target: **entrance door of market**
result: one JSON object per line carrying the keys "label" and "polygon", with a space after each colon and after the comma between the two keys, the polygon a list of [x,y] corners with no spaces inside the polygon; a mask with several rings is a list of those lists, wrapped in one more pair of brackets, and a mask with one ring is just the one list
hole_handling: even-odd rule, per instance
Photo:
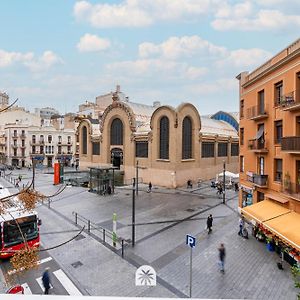
{"label": "entrance door of market", "polygon": [[113,148],[111,151],[111,159],[113,167],[118,167],[116,168],[120,169],[120,165],[124,164],[123,163],[123,150],[119,148]]}

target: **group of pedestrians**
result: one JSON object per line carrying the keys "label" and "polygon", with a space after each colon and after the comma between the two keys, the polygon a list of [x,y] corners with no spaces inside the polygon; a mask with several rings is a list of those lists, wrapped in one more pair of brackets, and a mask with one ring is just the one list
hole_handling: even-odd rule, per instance
{"label": "group of pedestrians", "polygon": [[[219,257],[219,268],[220,272],[224,274],[225,272],[225,268],[224,268],[226,252],[225,247],[223,243],[221,243],[218,249]],[[213,218],[212,214],[210,214],[207,219],[207,229],[209,235],[212,232]]]}
{"label": "group of pedestrians", "polygon": [[[218,249],[219,255],[219,266],[220,272],[225,273],[224,265],[225,261],[226,252],[225,247],[223,243],[221,243]],[[245,227],[245,221],[243,216],[241,216],[241,218],[239,220],[239,230],[238,234],[243,237],[243,238],[248,239],[248,232],[246,228]],[[207,224],[206,222],[208,234],[210,234],[212,231],[213,219],[212,214],[210,214],[207,219]]]}

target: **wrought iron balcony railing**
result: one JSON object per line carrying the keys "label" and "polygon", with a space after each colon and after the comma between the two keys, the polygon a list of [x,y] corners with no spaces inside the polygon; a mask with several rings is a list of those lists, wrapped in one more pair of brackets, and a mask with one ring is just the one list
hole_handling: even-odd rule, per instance
{"label": "wrought iron balcony railing", "polygon": [[300,184],[289,182],[291,181],[286,181],[284,180],[281,185],[281,192],[282,192],[291,196],[295,198],[300,199]]}
{"label": "wrought iron balcony railing", "polygon": [[252,140],[248,140],[248,149],[257,152],[268,152],[267,145],[266,141],[263,139],[250,139]]}
{"label": "wrought iron balcony railing", "polygon": [[268,117],[268,115],[264,108],[261,107],[257,105],[255,106],[253,106],[247,109],[247,118],[252,120],[256,120],[266,118]]}
{"label": "wrought iron balcony railing", "polygon": [[247,180],[257,186],[262,187],[267,187],[268,181],[268,175],[264,175],[252,173],[253,172],[248,172],[247,175]]}
{"label": "wrought iron balcony railing", "polygon": [[276,105],[280,106],[281,109],[286,110],[293,110],[300,109],[300,90],[297,90],[290,92],[280,97],[280,99],[277,99],[276,102],[277,102]]}
{"label": "wrought iron balcony railing", "polygon": [[292,153],[299,153],[300,151],[300,137],[296,136],[292,136],[288,137],[282,137],[281,142],[281,150],[284,151]]}

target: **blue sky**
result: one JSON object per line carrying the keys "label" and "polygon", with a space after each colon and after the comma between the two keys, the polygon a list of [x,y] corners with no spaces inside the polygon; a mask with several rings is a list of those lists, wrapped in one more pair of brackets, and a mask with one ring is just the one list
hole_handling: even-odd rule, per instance
{"label": "blue sky", "polygon": [[0,1],[1,24],[0,29],[0,90],[9,93],[11,100],[19,97],[19,104],[31,110],[35,107],[53,106],[61,112],[77,111],[78,105],[86,100],[94,101],[95,97],[115,89],[116,84],[121,85],[121,89],[132,101],[150,104],[155,101],[175,106],[182,102],[193,102],[202,114],[212,113],[219,110],[238,111],[238,83],[234,76],[243,71],[251,71],[291,43],[299,38],[300,18],[300,0],[294,0],[273,0],[234,1],[226,0],[95,0],[85,1],[63,0],[22,0]]}

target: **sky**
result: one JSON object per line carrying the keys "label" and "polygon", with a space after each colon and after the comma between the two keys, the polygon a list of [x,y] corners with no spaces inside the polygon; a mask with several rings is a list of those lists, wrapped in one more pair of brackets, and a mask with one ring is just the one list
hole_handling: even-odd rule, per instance
{"label": "sky", "polygon": [[183,102],[192,102],[202,115],[220,111],[238,111],[238,82],[235,76],[244,71],[252,71],[260,65],[300,37],[300,0],[243,0],[239,1],[221,0],[93,0],[85,1],[63,0],[12,0],[6,1],[0,0],[0,24],[0,90],[9,94],[11,102],[18,97],[18,105],[32,110],[36,107],[54,107],[62,113],[78,111],[78,105],[86,101],[96,101],[94,97],[114,91],[117,83],[132,102],[151,104],[156,101],[175,107]]}

